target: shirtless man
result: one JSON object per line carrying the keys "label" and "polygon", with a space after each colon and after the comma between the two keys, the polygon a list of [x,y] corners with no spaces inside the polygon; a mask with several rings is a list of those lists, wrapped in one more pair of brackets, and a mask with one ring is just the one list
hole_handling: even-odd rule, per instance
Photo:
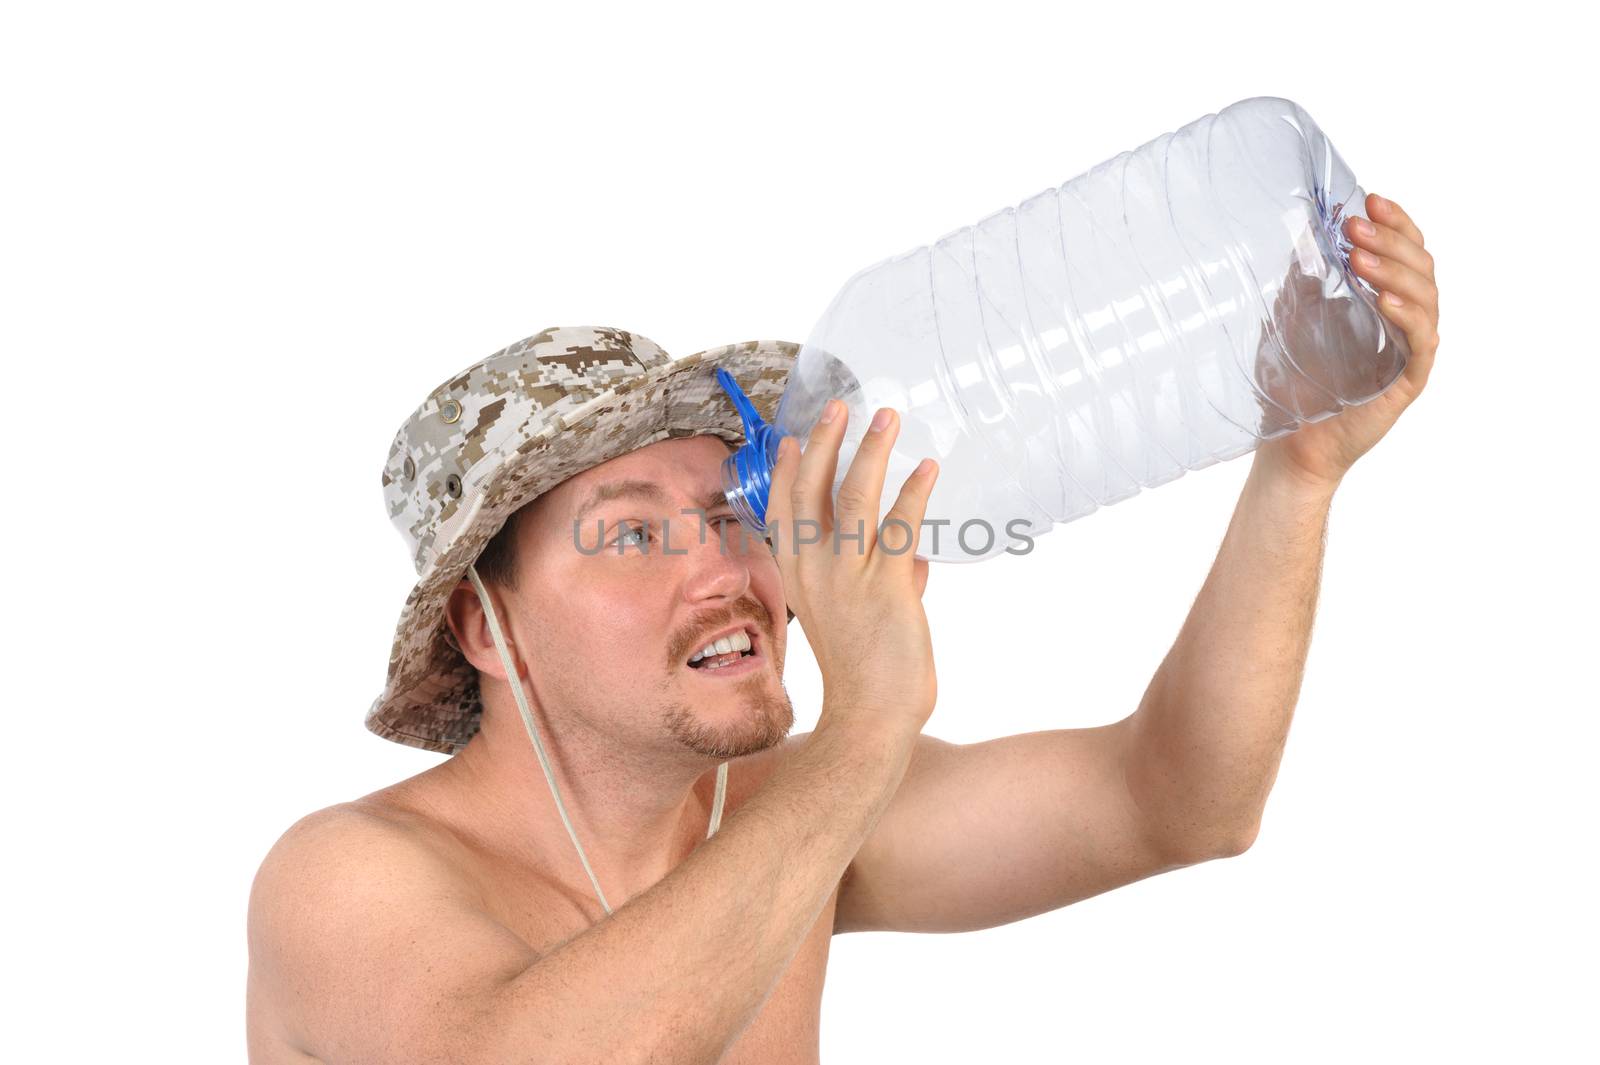
{"label": "shirtless man", "polygon": [[[701,509],[710,528],[738,526],[721,492],[720,464],[739,435],[705,378],[720,363],[769,409],[794,345],[733,345],[671,364],[643,337],[614,330],[552,330],[504,351],[437,389],[397,439],[384,480],[392,514],[415,548],[422,577],[403,614],[387,688],[367,722],[385,737],[454,754],[448,761],[387,789],[304,817],[275,844],[256,877],[249,910],[248,1043],[252,1062],[645,1062],[816,1063],[819,1007],[831,935],[858,930],[959,931],[1011,923],[1167,870],[1243,851],[1252,843],[1288,730],[1310,635],[1329,500],[1342,476],[1423,389],[1437,346],[1437,291],[1420,232],[1399,207],[1371,197],[1372,233],[1349,226],[1350,239],[1381,258],[1356,270],[1405,302],[1381,309],[1407,335],[1413,355],[1404,376],[1379,399],[1260,446],[1212,572],[1135,713],[1113,724],[953,745],[921,733],[935,705],[935,671],[921,598],[927,571],[893,525],[871,531],[898,417],[865,437],[835,501],[829,496],[847,416],[818,424],[802,456],[789,441],[774,470],[768,528],[867,526],[865,543],[738,547],[741,538],[660,533],[665,522]],[[824,676],[823,706],[814,732],[789,737],[793,714],[781,681],[789,609],[799,619]],[[907,479],[893,512],[916,531],[937,470]],[[574,406],[633,374],[635,387],[620,389],[585,423]],[[750,652],[732,653],[696,654],[721,635],[744,632]],[[505,448],[493,428],[504,417],[532,444]],[[534,473],[514,485],[481,477],[520,464]]]}

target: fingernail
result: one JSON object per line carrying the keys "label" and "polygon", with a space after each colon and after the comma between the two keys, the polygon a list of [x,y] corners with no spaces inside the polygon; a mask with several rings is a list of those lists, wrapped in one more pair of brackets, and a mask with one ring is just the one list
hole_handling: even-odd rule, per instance
{"label": "fingernail", "polygon": [[1375,233],[1375,229],[1369,222],[1364,219],[1357,217],[1352,221],[1352,227],[1357,234],[1364,237],[1372,237]]}
{"label": "fingernail", "polygon": [[1383,299],[1391,305],[1396,307],[1403,306],[1403,302],[1400,297],[1393,292],[1386,290],[1383,294]]}
{"label": "fingernail", "polygon": [[890,412],[888,408],[881,408],[876,413],[871,423],[871,431],[882,431],[888,426],[890,419]]}
{"label": "fingernail", "polygon": [[1391,202],[1383,196],[1376,194],[1374,194],[1375,201],[1378,206],[1387,209],[1391,206]]}
{"label": "fingernail", "polygon": [[829,399],[825,404],[820,419],[820,424],[826,424],[834,420],[838,413],[839,401],[835,399]]}
{"label": "fingernail", "polygon": [[932,458],[924,458],[919,464],[914,472],[914,476],[923,476],[931,473],[934,465]]}

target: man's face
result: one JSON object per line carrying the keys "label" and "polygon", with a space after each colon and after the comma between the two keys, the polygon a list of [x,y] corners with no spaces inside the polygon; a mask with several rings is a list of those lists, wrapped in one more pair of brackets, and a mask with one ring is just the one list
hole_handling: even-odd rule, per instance
{"label": "man's face", "polygon": [[[501,591],[517,616],[532,686],[545,704],[635,746],[669,745],[719,759],[735,758],[777,745],[793,726],[793,710],[781,680],[786,643],[786,606],[779,570],[767,546],[746,534],[722,496],[720,469],[729,447],[713,435],[660,441],[578,474],[540,497],[522,516],[516,529],[517,589]],[[717,656],[690,661],[717,638],[743,632],[751,647],[736,659]]]}

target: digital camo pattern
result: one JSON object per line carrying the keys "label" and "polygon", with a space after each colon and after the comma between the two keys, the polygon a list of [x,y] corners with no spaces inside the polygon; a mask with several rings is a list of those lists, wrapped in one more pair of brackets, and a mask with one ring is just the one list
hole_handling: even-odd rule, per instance
{"label": "digital camo pattern", "polygon": [[765,419],[772,419],[800,345],[781,341],[751,341],[709,349],[676,361],[643,335],[606,327],[551,328],[494,353],[438,386],[396,433],[382,476],[385,503],[408,548],[419,579],[404,603],[392,646],[385,690],[366,712],[366,727],[387,739],[430,750],[454,754],[477,732],[482,710],[475,669],[465,660],[443,620],[443,606],[474,560],[510,514],[569,477],[615,457],[666,438],[710,433],[738,445],[744,442],[741,420],[713,374],[720,365],[732,374]]}

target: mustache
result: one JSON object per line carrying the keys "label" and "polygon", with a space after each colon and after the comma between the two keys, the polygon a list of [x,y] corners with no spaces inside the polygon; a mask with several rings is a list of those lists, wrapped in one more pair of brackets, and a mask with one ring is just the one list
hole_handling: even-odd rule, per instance
{"label": "mustache", "polygon": [[772,617],[770,613],[758,599],[747,594],[729,606],[699,614],[669,645],[669,664],[673,666],[681,665],[691,655],[705,645],[709,636],[744,620],[751,620],[770,645]]}

